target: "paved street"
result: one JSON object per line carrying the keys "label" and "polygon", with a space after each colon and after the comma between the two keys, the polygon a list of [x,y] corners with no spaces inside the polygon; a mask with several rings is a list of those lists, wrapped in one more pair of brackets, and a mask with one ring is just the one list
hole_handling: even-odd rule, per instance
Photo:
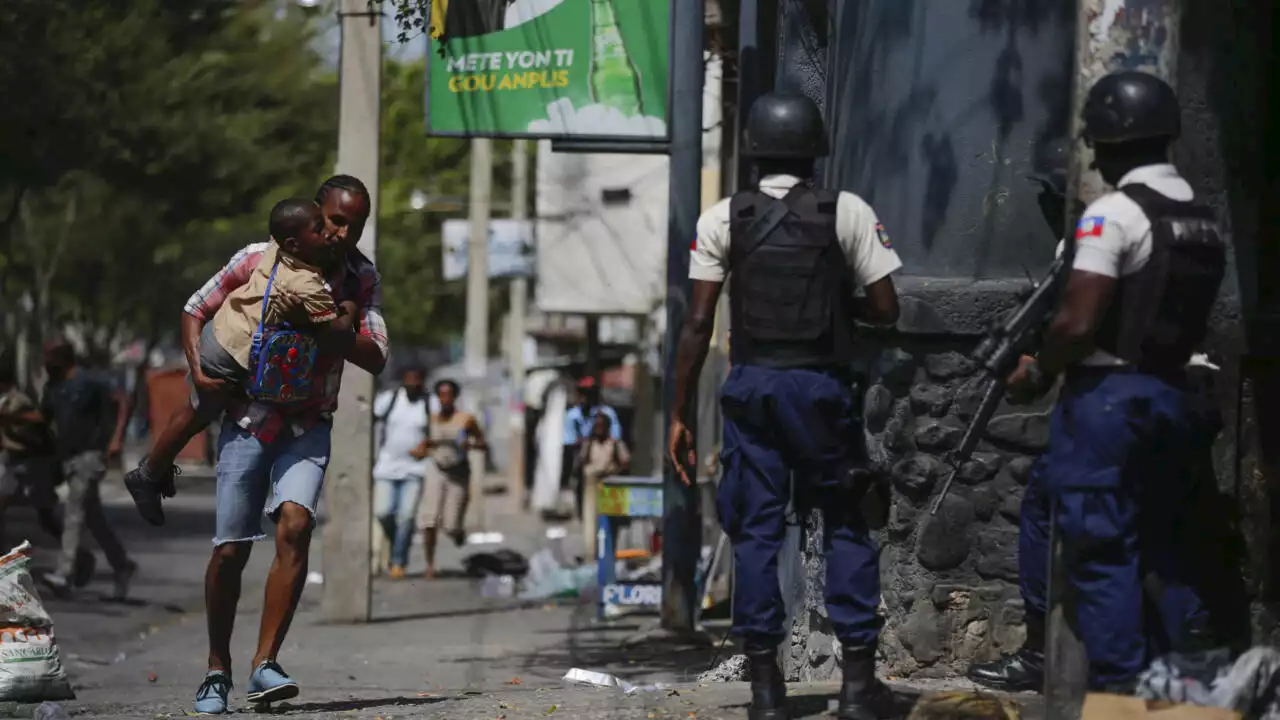
{"label": "paved street", "polygon": [[[361,626],[324,625],[316,615],[322,587],[309,585],[280,662],[302,684],[302,696],[272,709],[283,715],[324,718],[591,718],[744,718],[748,694],[744,684],[698,685],[693,679],[708,667],[718,649],[704,646],[673,646],[670,641],[635,642],[655,626],[652,618],[631,618],[600,625],[590,605],[481,599],[476,583],[459,575],[461,551],[445,545],[441,555],[444,579],[374,580],[375,621]],[[89,593],[73,600],[48,602],[78,698],[62,705],[72,716],[100,718],[185,717],[203,673],[206,647],[203,620],[202,577],[212,525],[212,483],[207,479],[184,477],[178,499],[167,504],[169,523],[159,532],[143,525],[118,484],[104,491],[112,520],[142,568],[132,602],[112,604],[95,596],[110,589],[109,570],[103,567]],[[270,545],[261,544],[250,563],[237,627],[234,708],[244,711],[243,690],[255,641],[262,580],[271,558]],[[539,521],[503,512],[503,498],[490,498],[487,506],[491,528],[502,529],[509,546],[526,553],[538,547],[545,530]],[[626,695],[620,690],[565,685],[560,678],[573,667],[610,673],[634,684],[662,683],[665,688]],[[824,717],[837,688],[832,684],[792,687],[796,717]],[[35,528],[26,509],[18,509],[6,530],[11,539]],[[29,717],[30,708],[0,708],[0,716]],[[423,562],[416,549],[412,577]],[[48,564],[48,552],[39,554],[36,565]],[[313,556],[312,569],[320,569],[318,551]]]}

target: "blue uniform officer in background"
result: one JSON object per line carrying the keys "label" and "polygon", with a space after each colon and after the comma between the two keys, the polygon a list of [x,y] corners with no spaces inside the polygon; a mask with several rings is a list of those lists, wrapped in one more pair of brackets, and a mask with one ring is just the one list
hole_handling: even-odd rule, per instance
{"label": "blue uniform officer in background", "polygon": [[[1194,479],[1183,470],[1207,434],[1185,369],[1207,336],[1209,316],[1225,272],[1226,249],[1212,211],[1196,200],[1191,187],[1167,158],[1180,129],[1180,108],[1172,87],[1150,74],[1128,71],[1105,76],[1091,89],[1083,111],[1083,137],[1095,150],[1094,166],[1115,190],[1087,207],[1077,227],[1074,260],[1065,293],[1037,358],[1024,357],[1008,382],[1012,401],[1023,402],[1046,393],[1060,373],[1066,375],[1051,420],[1049,446],[1030,483],[1054,509],[1052,531],[1061,537],[1068,586],[1065,611],[1084,644],[1090,667],[1090,688],[1127,693],[1155,654],[1192,647],[1205,633],[1207,616],[1194,584],[1179,528],[1193,507]],[[1024,503],[1020,571],[1028,618],[1043,623],[1046,605],[1049,514]],[[1043,648],[1026,647],[998,663],[971,669],[971,678],[989,685],[1024,688],[1042,677]]]}
{"label": "blue uniform officer in background", "polygon": [[872,208],[854,194],[813,188],[814,160],[827,154],[826,132],[819,108],[808,98],[768,93],[752,106],[744,136],[746,155],[755,159],[760,177],[759,186],[713,205],[699,220],[691,257],[691,301],[677,350],[674,405],[669,443],[670,458],[686,485],[695,462],[691,434],[684,424],[711,338],[718,295],[730,275],[731,371],[722,389],[724,473],[717,491],[717,513],[735,551],[734,631],[743,637],[751,666],[751,720],[786,719],[785,690],[775,651],[787,635],[777,559],[784,537],[793,476],[800,507],[821,507],[825,513],[826,593],[830,618],[843,647],[843,681],[837,717],[847,719],[886,717],[896,712],[892,694],[874,676],[875,654],[881,625],[878,550],[859,511],[865,449],[848,368],[853,357],[855,321],[891,326],[898,318],[898,300],[890,275],[902,266]]}

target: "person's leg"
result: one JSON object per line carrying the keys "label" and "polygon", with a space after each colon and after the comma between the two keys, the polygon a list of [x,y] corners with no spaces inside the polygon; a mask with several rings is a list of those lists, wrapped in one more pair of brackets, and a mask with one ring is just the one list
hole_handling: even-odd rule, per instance
{"label": "person's leg", "polygon": [[597,497],[602,479],[599,473],[584,471],[583,475],[585,484],[583,500],[582,535],[584,546],[584,561],[589,563],[596,559],[598,554],[597,543],[598,528]]}
{"label": "person's leg", "polygon": [[1068,377],[1055,419],[1061,418],[1061,428],[1054,426],[1046,467],[1048,485],[1055,501],[1055,530],[1062,535],[1072,602],[1066,606],[1073,612],[1090,664],[1090,689],[1125,689],[1147,665],[1143,615],[1144,596],[1139,563],[1139,505],[1134,467],[1153,459],[1148,439],[1157,422],[1145,393],[1145,378],[1140,375],[1083,373]]}
{"label": "person's leg", "polygon": [[803,510],[815,504],[824,511],[823,547],[826,558],[825,597],[829,618],[842,648],[842,683],[837,710],[838,718],[891,717],[897,710],[892,692],[875,677],[875,661],[883,619],[877,612],[880,600],[879,551],[862,514],[862,500],[869,486],[862,430],[852,392],[846,382],[831,374],[798,370],[778,373],[772,400],[777,425],[785,436],[787,457],[800,467],[797,505]]}
{"label": "person's leg", "polygon": [[275,558],[268,573],[258,646],[252,663],[255,668],[265,661],[276,659],[290,626],[305,583],[310,543],[314,521],[310,510],[288,500],[276,509]]}
{"label": "person's leg", "polygon": [[1136,485],[1140,507],[1139,548],[1146,601],[1146,621],[1149,657],[1175,652],[1190,652],[1212,643],[1209,613],[1201,595],[1196,548],[1190,547],[1194,542],[1204,542],[1203,536],[1188,539],[1186,530],[1193,524],[1193,515],[1205,511],[1196,505],[1199,478],[1195,475],[1195,456],[1211,438],[1192,414],[1193,397],[1176,388],[1161,384],[1151,392],[1153,411],[1165,420],[1159,427],[1160,434],[1152,444],[1154,451],[1140,463],[1131,463],[1129,471]]}
{"label": "person's leg", "polygon": [[469,493],[469,475],[444,473],[445,478],[441,509],[443,530],[457,547],[461,547],[465,541],[464,523],[467,506],[470,500]]}
{"label": "person's leg", "polygon": [[253,542],[227,542],[214,548],[207,567],[205,581],[205,592],[209,646],[208,669],[232,672],[232,659],[230,645],[236,612],[242,589],[242,575],[252,550]]}
{"label": "person's leg", "polygon": [[45,583],[57,595],[64,595],[71,590],[70,579],[74,569],[76,555],[81,546],[85,527],[85,499],[95,478],[105,471],[102,453],[90,453],[77,455],[64,461],[62,465],[67,485],[67,493],[64,506],[62,542],[55,573],[45,576]]}
{"label": "person's leg", "polygon": [[716,505],[721,524],[733,547],[736,575],[733,590],[733,632],[743,637],[750,668],[752,699],[749,713],[754,717],[782,717],[785,712],[785,685],[777,664],[776,649],[790,629],[784,628],[785,612],[778,572],[778,554],[785,539],[785,514],[789,499],[790,471],[779,448],[783,442],[769,409],[769,371],[740,366],[733,369],[722,389],[721,402],[724,412],[723,475],[717,491]]}
{"label": "person's leg", "polygon": [[186,404],[178,408],[171,416],[168,422],[161,430],[143,465],[153,476],[160,476],[170,471],[178,454],[199,432],[207,428],[221,413],[226,404],[226,397],[213,393],[200,393],[197,405]]}
{"label": "person's leg", "polygon": [[298,694],[297,684],[278,666],[277,659],[297,607],[307,574],[310,542],[315,524],[316,509],[321,497],[324,475],[330,458],[331,424],[319,423],[296,438],[283,440],[272,469],[274,496],[267,513],[276,521],[276,554],[267,579],[258,645],[253,661],[254,668],[247,697],[250,701],[265,702],[286,699]]}
{"label": "person's leg", "polygon": [[427,463],[425,467],[422,499],[419,508],[417,525],[423,529],[424,551],[426,558],[426,577],[430,579],[436,576],[435,558],[438,541],[438,529],[441,524],[446,481],[444,474],[432,463]]}
{"label": "person's leg", "polygon": [[391,543],[395,533],[395,506],[398,489],[395,481],[382,479],[375,479],[374,484],[372,501],[374,518],[382,530],[387,542]]}
{"label": "person's leg", "polygon": [[1026,638],[1021,648],[992,662],[971,665],[967,676],[976,682],[994,688],[1017,691],[1039,690],[1043,684],[1046,615],[1047,611],[1050,511],[1050,500],[1045,481],[1044,464],[1041,458],[1031,468],[1022,499],[1019,522],[1019,582],[1024,608]]}
{"label": "person's leg", "polygon": [[241,595],[242,574],[251,552],[253,542],[263,538],[261,519],[269,487],[269,449],[256,438],[231,422],[224,422],[219,436],[216,470],[216,511],[214,547],[206,572],[205,589],[208,641],[208,674],[197,695],[196,712],[223,712],[226,708],[226,698],[231,686],[232,659],[230,645],[238,601]]}
{"label": "person's leg", "polygon": [[[131,496],[140,515],[150,524],[161,527],[165,521],[162,502],[162,497],[173,497],[176,493],[174,477],[178,470],[173,466],[177,455],[200,431],[208,427],[222,412],[229,398],[225,394],[201,392],[193,387],[190,394],[190,403],[178,408],[160,432],[151,452],[138,467],[124,474],[124,484]],[[212,322],[206,326],[211,334]]]}
{"label": "person's leg", "polygon": [[101,473],[92,479],[84,498],[84,519],[85,525],[103,551],[113,570],[114,587],[112,599],[122,600],[127,597],[129,586],[137,570],[137,566],[128,556],[118,537],[109,525],[102,506],[100,491]]}
{"label": "person's leg", "polygon": [[392,565],[402,571],[408,565],[413,536],[415,529],[414,523],[422,490],[423,479],[419,477],[410,476],[400,481],[399,505],[395,517],[395,532],[392,550]]}

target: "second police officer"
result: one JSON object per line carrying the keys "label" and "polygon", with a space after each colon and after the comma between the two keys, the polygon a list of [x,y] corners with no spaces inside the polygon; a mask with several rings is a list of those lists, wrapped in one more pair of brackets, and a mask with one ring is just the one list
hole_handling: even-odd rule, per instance
{"label": "second police officer", "polygon": [[1074,261],[1064,295],[1037,358],[1023,357],[1008,382],[1011,400],[1023,403],[1048,391],[1060,373],[1066,376],[1051,418],[1049,447],[1033,471],[1023,506],[1020,548],[1020,582],[1030,631],[1025,647],[993,664],[972,667],[970,677],[984,684],[1013,689],[1033,689],[1042,682],[1051,506],[1055,516],[1053,531],[1062,538],[1070,601],[1066,609],[1086,648],[1091,689],[1129,690],[1152,656],[1182,646],[1204,630],[1205,609],[1189,577],[1191,570],[1177,533],[1181,518],[1190,508],[1194,480],[1182,470],[1190,452],[1204,443],[1185,368],[1206,337],[1210,314],[1225,272],[1226,248],[1211,210],[1196,200],[1192,188],[1169,161],[1170,145],[1180,134],[1180,108],[1172,87],[1153,75],[1129,71],[1104,76],[1090,91],[1083,110],[1083,138],[1095,151],[1094,167],[1115,190],[1087,207],[1076,229]]}
{"label": "second police officer", "polygon": [[751,670],[751,720],[786,719],[784,684],[775,650],[788,635],[778,573],[778,554],[783,544],[793,476],[798,506],[824,509],[827,608],[843,652],[843,680],[837,717],[848,720],[889,716],[895,711],[892,693],[874,677],[875,656],[881,624],[878,550],[859,512],[860,474],[866,456],[847,364],[853,359],[855,321],[891,326],[898,318],[898,301],[890,275],[902,266],[872,208],[855,194],[813,188],[814,160],[827,154],[826,132],[818,106],[803,96],[766,94],[752,105],[744,133],[744,154],[755,160],[760,178],[758,187],[718,202],[700,217],[691,253],[691,297],[677,349],[674,404],[669,442],[670,458],[688,485],[687,467],[695,466],[691,435],[684,425],[712,333],[718,295],[730,276],[731,370],[720,395],[724,418],[723,477],[717,491],[717,513],[734,549],[736,578],[733,601],[734,633],[743,636]]}

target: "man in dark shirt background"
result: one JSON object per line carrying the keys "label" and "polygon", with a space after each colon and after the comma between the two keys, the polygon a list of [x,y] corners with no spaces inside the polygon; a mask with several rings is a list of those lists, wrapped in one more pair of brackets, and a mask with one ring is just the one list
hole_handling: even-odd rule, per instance
{"label": "man in dark shirt background", "polygon": [[54,436],[54,451],[68,485],[61,550],[56,572],[45,576],[44,581],[56,594],[65,595],[71,591],[71,578],[83,532],[87,528],[102,549],[114,572],[115,599],[124,599],[137,568],[108,524],[102,506],[98,488],[105,473],[108,458],[118,456],[121,450],[128,409],[127,399],[111,383],[78,365],[74,348],[63,338],[48,341],[44,349],[44,364],[48,377],[41,403],[41,415],[48,421]]}

